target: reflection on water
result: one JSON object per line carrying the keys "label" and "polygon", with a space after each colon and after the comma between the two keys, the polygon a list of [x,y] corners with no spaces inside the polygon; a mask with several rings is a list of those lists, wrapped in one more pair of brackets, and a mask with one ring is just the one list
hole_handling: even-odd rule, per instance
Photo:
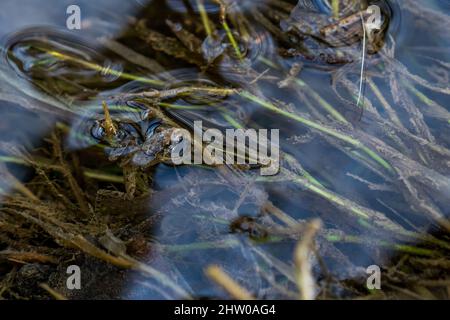
{"label": "reflection on water", "polygon": [[[406,253],[420,257],[448,257],[450,173],[448,86],[448,5],[439,1],[343,1],[337,18],[329,1],[277,0],[228,2],[221,8],[216,1],[109,1],[81,2],[83,30],[64,30],[66,1],[46,2],[45,9],[25,0],[20,7],[16,1],[3,1],[1,14],[2,60],[0,67],[1,159],[3,206],[0,222],[9,225],[19,209],[26,213],[19,218],[40,225],[46,232],[39,241],[26,232],[18,236],[32,250],[37,240],[43,255],[54,255],[52,247],[74,247],[117,266],[131,265],[141,273],[112,270],[109,279],[119,288],[104,293],[107,297],[146,298],[227,297],[224,291],[213,285],[204,272],[207,266],[218,265],[257,298],[298,298],[293,252],[297,242],[308,233],[306,221],[319,217],[323,222],[309,260],[317,286],[317,297],[353,297],[367,294],[364,269],[373,264],[387,268]],[[169,137],[175,128],[191,129],[195,120],[202,120],[205,127],[223,131],[228,128],[280,129],[282,170],[276,176],[264,177],[248,166],[172,166],[169,154],[174,142]],[[61,281],[62,262],[43,276],[53,287],[74,298],[96,298],[103,285],[96,283],[83,293],[68,292]],[[361,20],[369,3],[381,6],[383,25],[375,35],[366,38]],[[99,263],[77,256],[75,260],[92,279],[108,276],[98,272]],[[78,235],[105,251],[105,255],[89,253]],[[5,238],[0,238],[0,249],[20,250]],[[23,13],[33,8],[31,19],[21,19]],[[64,260],[71,251],[61,251],[56,259]],[[48,236],[55,244],[43,244]]]}

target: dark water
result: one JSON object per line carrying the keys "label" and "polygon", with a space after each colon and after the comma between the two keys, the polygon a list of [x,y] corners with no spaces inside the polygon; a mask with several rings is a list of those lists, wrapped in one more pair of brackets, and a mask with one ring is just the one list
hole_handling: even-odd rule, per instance
{"label": "dark water", "polygon": [[[269,203],[284,212],[290,221],[320,218],[324,226],[316,241],[319,258],[311,256],[313,272],[320,287],[326,282],[325,269],[334,276],[329,294],[339,297],[353,296],[354,292],[338,284],[340,280],[355,279],[364,292],[366,269],[369,265],[387,266],[408,248],[443,251],[448,256],[448,247],[436,245],[439,237],[423,241],[424,234],[439,234],[448,227],[450,186],[450,111],[448,106],[449,8],[447,1],[373,1],[382,7],[385,23],[379,49],[366,52],[362,106],[357,104],[362,54],[362,39],[349,44],[326,48],[313,37],[303,41],[312,51],[301,56],[301,38],[289,31],[299,20],[294,8],[297,2],[245,1],[229,8],[232,33],[237,40],[241,58],[220,26],[219,7],[213,2],[205,1],[205,11],[216,25],[217,35],[209,38],[203,29],[197,1],[79,1],[82,14],[82,30],[69,31],[65,28],[67,7],[72,1],[17,1],[2,0],[0,17],[0,35],[4,38],[0,85],[0,125],[3,160],[10,156],[10,145],[19,145],[31,150],[40,146],[58,121],[70,128],[64,140],[65,152],[78,154],[83,167],[102,171],[115,177],[122,175],[120,160],[129,156],[136,170],[148,173],[152,196],[125,201],[123,206],[102,208],[100,220],[122,240],[141,238],[149,243],[137,258],[166,275],[189,295],[196,297],[227,297],[203,273],[207,266],[217,264],[258,298],[295,298],[293,251],[303,232],[288,227],[285,221],[270,214]],[[257,170],[232,169],[226,172],[208,166],[173,166],[167,163],[153,164],[157,156],[145,154],[137,147],[129,148],[129,140],[140,146],[152,137],[154,128],[177,125],[188,128],[194,120],[203,120],[208,126],[223,129],[237,125],[248,128],[280,129],[281,166],[283,170],[275,177],[260,177]],[[168,98],[164,103],[181,107],[169,109],[157,122],[145,118],[148,106],[140,100],[122,95],[149,90],[175,89],[186,86],[234,88],[244,90],[286,111],[280,114],[243,95],[224,96],[199,93]],[[177,298],[184,296],[167,288],[158,278],[151,279],[131,272],[118,280],[115,273],[105,277],[120,288],[114,297],[133,298]],[[103,143],[95,126],[103,117],[101,101],[107,101],[113,120],[127,124],[120,126],[127,138],[101,152],[92,153],[92,148]],[[147,28],[176,39],[176,31],[186,30],[198,36],[198,42],[185,43],[175,57],[167,39],[150,44],[135,31],[136,20],[146,18]],[[125,191],[123,184],[104,180],[96,185],[92,199],[99,199],[94,193],[103,189]],[[153,61],[139,60],[128,52],[112,48],[104,39],[110,39]],[[11,166],[10,171],[26,183],[34,174],[21,166]],[[312,9],[328,19],[332,13],[324,1],[317,1]],[[156,222],[141,235],[140,224],[148,218]],[[127,209],[131,212],[127,223],[115,221],[115,216],[126,214]],[[83,296],[95,297],[98,284]],[[2,183],[3,194],[10,192],[8,183]],[[292,74],[297,64],[302,71]],[[82,272],[95,273],[87,267]],[[110,163],[108,156],[119,160]]]}

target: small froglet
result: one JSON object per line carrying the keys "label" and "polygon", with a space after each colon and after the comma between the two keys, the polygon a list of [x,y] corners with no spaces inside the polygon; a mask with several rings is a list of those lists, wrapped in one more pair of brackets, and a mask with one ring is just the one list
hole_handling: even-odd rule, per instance
{"label": "small froglet", "polygon": [[[341,64],[351,62],[361,55],[359,45],[364,38],[364,30],[363,21],[365,24],[374,13],[367,9],[370,1],[341,0],[339,16],[334,18],[331,9],[330,1],[326,0],[300,0],[296,6],[292,11],[289,18],[281,22],[281,27],[283,31],[296,36],[298,39],[298,45],[287,51],[287,55],[298,56],[302,56],[308,60],[330,64]],[[369,38],[366,29],[367,49],[369,54],[375,53],[382,47],[388,20],[386,14],[380,9],[380,28],[377,32],[371,33]]]}

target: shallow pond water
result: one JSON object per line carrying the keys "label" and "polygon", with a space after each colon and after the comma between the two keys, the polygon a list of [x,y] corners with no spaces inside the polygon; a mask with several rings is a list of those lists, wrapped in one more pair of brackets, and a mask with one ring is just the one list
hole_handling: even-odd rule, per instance
{"label": "shallow pond water", "polygon": [[[301,297],[304,289],[296,280],[299,269],[294,254],[297,244],[308,235],[309,221],[319,218],[322,225],[308,251],[308,262],[315,285],[311,297],[324,298],[384,297],[401,295],[395,288],[403,285],[419,296],[422,265],[434,267],[427,275],[431,280],[448,279],[448,269],[431,261],[449,261],[450,237],[450,179],[449,40],[450,8],[445,1],[341,1],[340,17],[334,18],[330,2],[323,0],[294,0],[225,1],[222,10],[216,1],[177,0],[129,1],[78,1],[81,12],[81,30],[66,29],[66,10],[72,1],[2,0],[0,16],[1,55],[0,70],[0,143],[2,206],[0,213],[0,249],[4,252],[32,251],[43,256],[39,259],[20,258],[0,260],[0,279],[11,272],[11,264],[17,263],[19,271],[27,265],[46,266],[28,280],[32,287],[42,281],[71,298],[130,298],[134,299],[211,298],[230,297],[204,273],[208,267],[216,264],[256,298],[291,299]],[[224,130],[232,128],[279,129],[280,171],[274,176],[261,176],[260,165],[173,165],[169,155],[178,142],[170,138],[177,129],[193,130],[194,121],[202,121],[205,128]],[[70,291],[64,286],[65,267],[77,263],[89,281],[84,290]],[[378,265],[388,276],[381,294],[366,289],[367,266]],[[366,5],[381,7],[381,29],[370,37],[360,20],[367,19]],[[40,297],[40,289],[21,292],[19,281],[11,292]],[[442,298],[440,287],[430,294]],[[86,242],[98,248],[93,254]],[[137,271],[121,271],[124,265]]]}

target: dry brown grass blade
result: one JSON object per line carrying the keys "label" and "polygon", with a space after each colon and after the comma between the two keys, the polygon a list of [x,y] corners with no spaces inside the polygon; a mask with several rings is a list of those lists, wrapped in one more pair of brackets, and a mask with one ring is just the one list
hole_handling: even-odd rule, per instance
{"label": "dry brown grass blade", "polygon": [[102,101],[102,106],[105,118],[104,128],[106,132],[108,139],[112,139],[117,133],[117,129],[110,115],[109,109],[105,101]]}
{"label": "dry brown grass blade", "polygon": [[246,289],[241,286],[226,273],[218,266],[214,265],[210,265],[205,271],[208,277],[220,286],[227,292],[235,299],[240,300],[253,300],[255,299]]}
{"label": "dry brown grass blade", "polygon": [[51,296],[57,300],[69,300],[65,296],[53,289],[45,283],[43,283],[39,284],[39,286],[50,294]]}
{"label": "dry brown grass blade", "polygon": [[19,262],[24,264],[27,263],[41,263],[45,264],[48,263],[57,264],[59,260],[52,256],[35,252],[28,252],[8,250],[2,250],[4,251],[0,251],[0,257],[4,256],[5,257],[9,260]]}
{"label": "dry brown grass blade", "polygon": [[295,250],[294,255],[294,260],[296,267],[296,279],[297,285],[300,291],[300,299],[305,300],[313,300],[315,297],[315,282],[314,278],[312,274],[310,259],[310,254],[313,252],[312,247],[314,244],[314,238],[316,234],[321,227],[322,223],[318,218],[309,222],[302,238],[298,243]]}
{"label": "dry brown grass blade", "polygon": [[55,157],[59,161],[60,165],[59,167],[62,173],[65,177],[73,193],[82,212],[86,215],[92,214],[92,211],[85,194],[74,176],[73,176],[71,168],[67,162],[65,161],[63,152],[61,148],[61,137],[56,133],[52,133],[50,142],[52,143],[53,150]]}
{"label": "dry brown grass blade", "polygon": [[185,299],[190,299],[191,295],[168,277],[168,276],[157,270],[147,265],[136,260],[128,255],[114,256],[96,246],[86,239],[83,235],[79,234],[74,225],[65,224],[51,217],[51,210],[48,209],[46,214],[44,213],[37,218],[33,213],[29,212],[14,210],[9,210],[13,213],[19,215],[28,220],[40,226],[49,234],[61,245],[68,248],[75,248],[91,256],[121,268],[135,270],[141,272],[145,275],[153,278],[164,286],[171,289],[181,297]]}
{"label": "dry brown grass blade", "polygon": [[6,166],[2,163],[0,163],[0,176],[1,180],[6,181],[8,181],[11,187],[25,196],[33,202],[39,202],[39,198],[36,195],[14,176],[10,173]]}
{"label": "dry brown grass blade", "polygon": [[161,73],[165,71],[164,67],[160,65],[157,61],[149,57],[143,55],[137,52],[115,40],[106,37],[102,37],[98,39],[102,45],[109,49],[128,61],[132,62],[133,64],[138,65],[156,74]]}
{"label": "dry brown grass blade", "polygon": [[147,28],[145,20],[142,20],[137,23],[136,27],[137,35],[145,42],[155,50],[163,52],[168,55],[185,61],[192,64],[197,65],[201,67],[204,65],[203,58],[199,55],[189,51],[186,47],[179,42],[177,38],[169,37],[151,29]]}

